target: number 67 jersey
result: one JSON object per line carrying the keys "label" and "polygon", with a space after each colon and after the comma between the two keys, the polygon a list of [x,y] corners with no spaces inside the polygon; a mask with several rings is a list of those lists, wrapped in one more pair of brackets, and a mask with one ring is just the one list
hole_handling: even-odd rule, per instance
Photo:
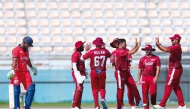
{"label": "number 67 jersey", "polygon": [[90,51],[83,55],[83,59],[87,59],[90,58],[90,64],[91,70],[98,70],[96,69],[103,71],[107,70],[106,69],[106,64],[107,58],[110,58],[111,56],[111,54],[107,49],[103,48],[97,48],[90,50]]}

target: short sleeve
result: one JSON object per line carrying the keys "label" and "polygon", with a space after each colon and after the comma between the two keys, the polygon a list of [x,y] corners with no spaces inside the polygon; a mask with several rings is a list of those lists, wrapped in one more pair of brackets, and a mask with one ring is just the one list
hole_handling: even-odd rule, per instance
{"label": "short sleeve", "polygon": [[170,49],[170,53],[178,52],[177,49],[177,47],[173,46],[169,46],[168,48]]}
{"label": "short sleeve", "polygon": [[77,62],[80,57],[80,54],[76,52],[72,55],[72,63],[73,63]]}
{"label": "short sleeve", "polygon": [[143,58],[141,58],[139,62],[138,68],[141,69],[143,68]]}
{"label": "short sleeve", "polygon": [[121,50],[119,54],[121,55],[119,56],[128,56],[129,50]]}
{"label": "short sleeve", "polygon": [[160,59],[161,58],[157,57],[156,63],[157,64],[155,65],[160,67],[161,65]]}
{"label": "short sleeve", "polygon": [[90,58],[93,51],[90,50],[90,51],[83,55],[83,58],[86,59]]}
{"label": "short sleeve", "polygon": [[19,57],[19,53],[18,49],[14,48],[12,51],[12,57],[14,58],[18,58]]}

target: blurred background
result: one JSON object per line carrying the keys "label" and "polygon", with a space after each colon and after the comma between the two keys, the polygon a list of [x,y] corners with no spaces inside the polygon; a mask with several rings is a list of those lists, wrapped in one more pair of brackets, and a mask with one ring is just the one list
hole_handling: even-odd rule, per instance
{"label": "blurred background", "polygon": [[[56,102],[71,102],[73,97],[74,85],[71,73],[71,55],[73,52],[75,42],[79,40],[86,41],[91,43],[96,37],[102,37],[106,44],[106,48],[110,50],[110,52],[114,50],[108,45],[112,40],[117,37],[126,39],[129,50],[132,46],[133,48],[135,38],[142,38],[142,48],[147,44],[150,44],[155,47],[154,41],[155,37],[159,36],[161,44],[167,46],[171,45],[169,38],[174,34],[179,34],[182,36],[181,43],[183,51],[182,64],[183,62],[184,72],[180,82],[183,90],[185,100],[190,101],[190,96],[189,92],[190,88],[190,26],[190,5],[189,7],[190,0],[1,0],[0,3],[0,93],[0,102],[8,102],[8,87],[9,81],[6,76],[11,69],[12,57],[11,50],[17,45],[22,42],[23,37],[27,35],[32,37],[34,41],[34,46],[30,52],[30,57],[34,66],[36,66],[38,70],[38,76],[33,76],[33,82],[36,83],[36,93],[34,99],[35,102],[43,103]],[[168,67],[167,68],[169,54],[161,52],[157,49],[154,53],[160,56],[162,63],[158,86],[158,94],[157,101],[161,100],[163,93]],[[114,69],[111,65],[108,59],[107,66],[107,82],[106,86],[107,92],[106,98],[108,102],[116,102],[116,84],[114,74]],[[133,56],[132,66],[131,68],[134,79],[137,80],[137,68],[139,60],[145,53],[140,50]],[[90,79],[86,79],[84,87],[83,100],[85,102],[92,102],[93,100],[90,84]],[[169,100],[171,102],[177,102],[177,98],[173,92]],[[21,101],[25,100],[24,99],[25,90],[22,88]],[[87,60],[86,65],[89,72],[89,60]],[[125,93],[125,100],[127,103],[127,90]],[[138,86],[140,93],[142,87]]]}

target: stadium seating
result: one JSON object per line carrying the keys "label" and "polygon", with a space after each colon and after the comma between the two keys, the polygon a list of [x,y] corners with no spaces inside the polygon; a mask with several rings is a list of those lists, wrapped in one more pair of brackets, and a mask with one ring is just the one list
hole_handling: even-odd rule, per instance
{"label": "stadium seating", "polygon": [[[176,33],[180,34],[183,37],[181,41],[182,45],[184,44],[183,51],[185,52],[189,52],[190,45],[190,41],[189,37],[190,33],[190,19],[189,0],[169,0],[166,2],[163,0],[149,1],[143,2],[143,0],[24,0],[15,0],[14,2],[11,0],[2,0],[0,3],[0,43],[2,48],[0,52],[4,51],[9,52],[9,48],[21,42],[23,37],[27,35],[31,36],[34,40],[34,44],[38,47],[32,49],[37,53],[41,53],[41,50],[46,53],[56,52],[63,53],[70,52],[69,48],[78,40],[86,41],[91,42],[97,37],[103,37],[103,38],[107,45],[116,37],[122,37],[127,39],[128,45],[132,46],[134,41],[133,40],[137,37],[142,38],[142,45],[149,44],[154,44],[154,38],[158,36],[160,37],[160,40],[163,44],[170,45],[171,43],[168,37]],[[8,46],[9,47],[4,47],[4,44]]]}

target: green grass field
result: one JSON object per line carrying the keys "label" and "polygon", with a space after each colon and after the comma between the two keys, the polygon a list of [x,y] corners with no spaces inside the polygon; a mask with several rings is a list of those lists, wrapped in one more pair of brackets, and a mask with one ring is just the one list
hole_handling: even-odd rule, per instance
{"label": "green grass field", "polygon": [[[37,108],[44,107],[42,108],[47,107],[69,107],[67,108],[71,107],[71,102],[65,102],[51,103],[39,103],[33,102],[32,108],[33,107],[39,107]],[[93,102],[85,102],[87,103],[82,103],[82,107],[93,107],[94,106]],[[4,107],[8,107],[8,102],[0,102],[0,107],[3,108]],[[178,107],[177,103],[170,103],[166,105],[168,106],[166,107]],[[108,107],[115,107],[116,105],[116,103],[110,102],[107,103]],[[187,107],[190,107],[190,103],[186,103]],[[125,103],[125,106],[129,106],[128,103]],[[24,103],[21,103],[21,107],[23,104]]]}

